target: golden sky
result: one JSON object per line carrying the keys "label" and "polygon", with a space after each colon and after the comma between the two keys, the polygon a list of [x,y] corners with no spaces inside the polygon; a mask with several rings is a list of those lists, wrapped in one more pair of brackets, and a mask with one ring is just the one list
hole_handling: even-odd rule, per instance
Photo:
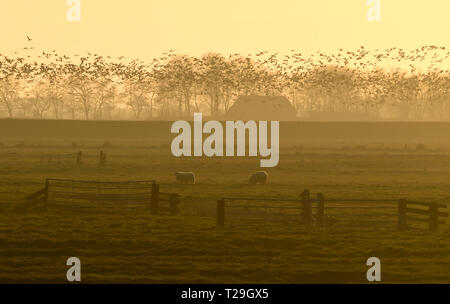
{"label": "golden sky", "polygon": [[[450,46],[450,17],[450,0],[381,0],[381,22],[368,22],[366,18],[366,0],[228,0],[224,1],[210,0],[81,0],[81,22],[68,22],[66,15],[68,7],[65,0],[1,0],[0,5],[0,19],[1,33],[0,37],[1,53],[8,53],[31,45],[40,50],[57,50],[66,54],[90,51],[116,56],[123,55],[134,58],[150,59],[170,49],[175,49],[177,53],[200,55],[210,51],[226,54],[235,53],[246,54],[264,50],[283,53],[295,48],[305,52],[320,50],[333,51],[339,48],[356,48],[363,45],[369,48],[403,47],[412,48],[426,44]],[[33,38],[33,42],[27,43],[26,34]]]}

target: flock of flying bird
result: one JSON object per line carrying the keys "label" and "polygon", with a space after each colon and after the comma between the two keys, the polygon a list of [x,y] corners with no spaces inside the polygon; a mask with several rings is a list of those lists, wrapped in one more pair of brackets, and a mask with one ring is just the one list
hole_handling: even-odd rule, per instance
{"label": "flock of flying bird", "polygon": [[[199,57],[184,56],[175,54],[175,50],[170,50],[149,63],[139,59],[129,60],[124,56],[112,57],[89,52],[85,55],[75,54],[71,57],[66,55],[61,55],[55,50],[36,53],[34,47],[29,45],[23,48],[25,55],[21,56],[17,51],[13,57],[0,54],[0,81],[4,89],[11,78],[28,80],[32,82],[43,77],[49,79],[64,78],[77,79],[93,81],[100,79],[119,83],[132,82],[135,90],[141,82],[147,90],[150,82],[167,81],[165,87],[176,91],[182,89],[186,93],[186,86],[191,86],[193,91],[205,85],[210,86],[213,81],[219,94],[224,94],[225,90],[231,90],[238,94],[286,94],[295,99],[296,92],[308,89],[317,93],[328,95],[342,94],[349,99],[347,92],[363,87],[378,94],[389,94],[389,91],[419,91],[426,87],[438,88],[440,95],[449,94],[450,78],[448,67],[450,52],[443,46],[423,46],[413,50],[406,50],[394,47],[382,50],[369,51],[364,46],[352,51],[347,51],[341,48],[335,54],[326,54],[320,50],[307,56],[293,49],[286,55],[264,51],[244,56],[237,53],[225,57],[221,55],[212,53]],[[192,95],[212,92],[209,88],[200,92],[192,92]],[[27,42],[31,44],[34,40],[26,35]],[[202,74],[209,78],[202,80]]]}

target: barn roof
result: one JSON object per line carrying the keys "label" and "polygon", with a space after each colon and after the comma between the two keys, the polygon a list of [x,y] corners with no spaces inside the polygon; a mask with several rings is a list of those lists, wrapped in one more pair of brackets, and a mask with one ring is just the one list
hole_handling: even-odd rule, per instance
{"label": "barn roof", "polygon": [[242,120],[246,121],[251,120],[276,120],[283,121],[296,120],[296,110],[285,96],[252,96],[240,96],[230,108],[226,116],[227,120]]}

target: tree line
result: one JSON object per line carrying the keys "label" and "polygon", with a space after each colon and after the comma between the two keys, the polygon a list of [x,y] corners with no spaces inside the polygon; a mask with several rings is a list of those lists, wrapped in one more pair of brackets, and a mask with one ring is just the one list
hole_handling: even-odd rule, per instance
{"label": "tree line", "polygon": [[69,56],[58,54],[56,50],[34,54],[33,47],[27,47],[11,56],[0,54],[0,109],[2,117],[15,118],[30,117],[34,118],[75,119],[170,119],[190,116],[199,111],[216,118],[225,114],[239,95],[282,95],[288,98],[296,110],[299,117],[307,117],[312,113],[345,113],[362,114],[368,117],[379,117],[384,110],[401,119],[450,119],[450,76],[448,64],[450,53],[445,47],[425,46],[410,50],[395,48],[371,51],[362,46],[355,50],[339,49],[330,55],[319,51],[307,55],[295,50],[283,55],[260,52],[253,54],[234,54],[227,56],[215,53],[209,53],[199,57],[178,54],[170,51],[149,62],[121,57],[116,58],[90,53]]}

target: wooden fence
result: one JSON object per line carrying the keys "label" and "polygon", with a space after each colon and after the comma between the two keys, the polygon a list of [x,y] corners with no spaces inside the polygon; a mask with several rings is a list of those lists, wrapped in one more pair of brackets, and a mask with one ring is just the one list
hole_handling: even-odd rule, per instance
{"label": "wooden fence", "polygon": [[48,193],[46,188],[44,188],[30,195],[26,196],[24,204],[19,204],[21,205],[16,206],[16,210],[19,211],[28,211],[34,209],[46,209],[47,207]]}
{"label": "wooden fence", "polygon": [[[247,197],[233,197],[223,198],[217,201],[217,226],[224,227],[226,222],[239,220],[246,224],[253,222],[265,222],[278,221],[286,223],[293,220],[296,224],[304,224],[308,229],[314,226],[323,226],[332,221],[341,223],[349,222],[354,226],[358,226],[362,228],[373,227],[377,224],[389,227],[395,227],[397,220],[400,231],[407,229],[406,221],[420,221],[429,223],[429,229],[434,231],[438,229],[438,225],[446,222],[441,218],[448,217],[448,213],[440,211],[439,208],[446,208],[446,204],[432,203],[423,203],[393,199],[370,199],[366,198],[358,199],[332,198],[325,198],[322,193],[311,195],[309,190],[304,190],[298,199],[292,198],[269,198]],[[409,205],[428,206],[428,210],[410,208]],[[407,213],[425,216],[427,218],[418,218],[407,216]]]}
{"label": "wooden fence", "polygon": [[74,203],[87,202],[92,207],[92,203],[109,203],[121,207],[125,204],[133,206],[144,206],[150,210],[151,214],[158,214],[166,211],[173,216],[179,212],[178,207],[180,200],[180,196],[175,193],[170,193],[160,192],[159,185],[154,180],[136,181],[95,181],[77,180],[55,179],[46,179],[44,188],[26,197],[26,202],[30,207],[35,206],[43,205],[47,206],[50,201],[53,205],[60,204],[66,207],[68,202]]}
{"label": "wooden fence", "polygon": [[429,230],[435,231],[438,229],[438,225],[447,223],[441,218],[446,218],[449,216],[449,212],[444,212],[439,209],[447,208],[447,205],[439,203],[431,203],[411,201],[404,199],[400,199],[398,202],[398,227],[400,231],[406,230],[408,228],[407,221],[418,222],[423,222],[428,223]]}
{"label": "wooden fence", "polygon": [[159,184],[152,184],[152,191],[150,203],[150,210],[151,214],[156,215],[163,211],[168,212],[172,215],[175,215],[179,213],[178,206],[180,202],[180,196],[175,193],[167,193],[159,191]]}
{"label": "wooden fence", "polygon": [[[40,158],[40,164],[54,164],[52,165],[59,164],[57,165],[72,163],[70,162],[74,162],[77,167],[81,167],[83,163],[83,155],[82,151],[80,151],[76,153],[62,154],[50,155],[42,155]],[[98,163],[101,168],[106,166],[107,155],[105,151],[100,151],[98,160],[100,161]]]}
{"label": "wooden fence", "polygon": [[[323,225],[325,217],[324,206],[325,208],[323,194],[318,193],[316,198],[311,198],[309,190],[304,190],[298,199],[292,198],[278,198],[236,197],[229,197],[223,198],[217,201],[217,225],[224,228],[226,220],[231,217],[235,218],[245,218],[246,220],[267,221],[290,221],[296,223],[304,223],[308,229],[314,224]],[[230,212],[225,210],[233,210]],[[312,211],[316,208],[316,212]]]}

